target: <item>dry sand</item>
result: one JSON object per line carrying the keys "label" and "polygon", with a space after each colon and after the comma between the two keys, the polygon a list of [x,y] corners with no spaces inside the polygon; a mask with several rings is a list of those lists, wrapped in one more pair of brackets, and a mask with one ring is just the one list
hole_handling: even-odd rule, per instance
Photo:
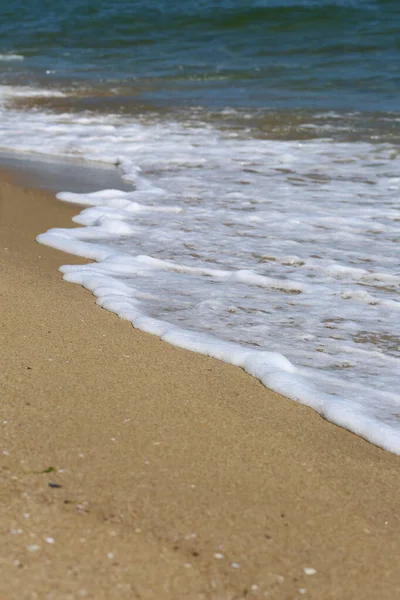
{"label": "dry sand", "polygon": [[400,519],[398,507],[400,459],[329,423],[310,410],[269,391],[238,368],[168,345],[95,306],[93,295],[77,286],[63,282],[57,267],[80,260],[35,243],[35,235],[53,226],[71,226],[70,218],[78,209],[55,200],[52,193],[19,187],[3,178],[0,187],[0,392],[0,465],[1,469],[0,548],[0,600],[51,599],[238,599],[243,598],[373,600],[400,599]]}

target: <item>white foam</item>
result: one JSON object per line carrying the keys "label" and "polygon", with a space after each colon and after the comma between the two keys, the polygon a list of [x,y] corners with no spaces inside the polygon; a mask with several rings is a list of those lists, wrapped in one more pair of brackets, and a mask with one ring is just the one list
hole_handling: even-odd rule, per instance
{"label": "white foam", "polygon": [[395,148],[389,144],[343,143],[321,140],[307,142],[241,139],[206,124],[153,121],[148,123],[117,115],[59,114],[14,111],[0,106],[0,145],[9,149],[85,158],[119,165],[125,178],[136,184],[133,191],[103,190],[90,194],[59,193],[59,199],[87,206],[74,220],[84,228],[51,230],[37,238],[39,242],[98,261],[85,266],[63,266],[64,279],[83,285],[94,293],[98,303],[136,326],[178,346],[209,355],[242,367],[273,390],[312,407],[326,418],[391,451],[400,454],[400,396],[397,391],[400,368],[399,286],[398,251],[399,231],[398,186],[394,185],[400,164]]}
{"label": "white foam", "polygon": [[[10,86],[0,85],[0,103],[2,103],[6,100],[9,100],[13,98],[36,98],[44,97],[42,98],[50,97],[64,97],[67,95],[65,93],[59,90],[52,90],[48,89],[34,88],[23,86]],[[45,150],[42,150],[41,153],[46,154]],[[4,111],[4,105],[3,108]]]}
{"label": "white foam", "polygon": [[8,53],[1,54],[0,52],[0,61],[8,62],[9,61],[20,61],[24,60],[24,56],[20,54]]}

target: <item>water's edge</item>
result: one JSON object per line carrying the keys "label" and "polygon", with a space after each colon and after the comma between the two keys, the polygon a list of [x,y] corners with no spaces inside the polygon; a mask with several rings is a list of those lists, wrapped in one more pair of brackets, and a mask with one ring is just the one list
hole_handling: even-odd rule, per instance
{"label": "water's edge", "polygon": [[[351,407],[343,407],[339,401],[335,407],[331,398],[325,403],[323,395],[299,374],[297,368],[284,357],[277,353],[246,349],[239,345],[219,340],[208,335],[198,334],[172,326],[165,322],[148,317],[138,312],[133,314],[131,308],[124,306],[123,293],[119,292],[117,300],[109,300],[109,290],[104,291],[104,281],[93,281],[93,263],[88,265],[74,266],[63,265],[60,269],[65,280],[78,283],[92,292],[101,306],[119,316],[130,321],[135,328],[155,335],[173,345],[203,354],[243,368],[246,372],[260,380],[266,387],[295,401],[313,408],[325,419],[360,436],[374,444],[396,454],[400,454],[400,443],[389,426],[381,425],[381,429],[377,431],[376,422],[367,418],[360,419],[360,415],[352,412]],[[98,188],[99,176],[102,183],[115,186],[118,182],[122,188],[131,189],[130,185],[124,182],[118,169],[106,165],[76,164],[76,161],[65,159],[54,161],[47,159],[43,160],[30,157],[3,153],[0,157],[0,166],[5,169],[17,172],[28,186],[58,190],[68,177],[70,189],[89,192]],[[89,244],[82,243],[79,250],[67,239],[48,232],[38,236],[37,241],[68,253],[99,260],[98,256],[90,256]],[[95,184],[92,179],[94,173],[97,177]],[[55,230],[64,233],[72,230]]]}

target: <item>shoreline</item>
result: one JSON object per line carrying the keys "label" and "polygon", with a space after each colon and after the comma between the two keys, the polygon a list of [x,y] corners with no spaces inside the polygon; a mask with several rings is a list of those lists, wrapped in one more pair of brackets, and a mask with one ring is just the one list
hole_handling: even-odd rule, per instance
{"label": "shoreline", "polygon": [[[135,598],[239,598],[243,597],[360,599],[393,598],[400,592],[400,578],[396,557],[400,549],[400,518],[397,514],[397,457],[322,419],[312,410],[271,392],[241,369],[167,344],[98,307],[89,291],[62,281],[57,267],[66,262],[88,262],[35,243],[35,236],[51,227],[72,227],[71,218],[78,208],[56,200],[52,192],[18,186],[3,175],[0,181],[2,323],[1,386],[4,390],[1,414],[4,504],[0,594],[9,599],[41,597]],[[11,180],[20,179],[14,170]]]}

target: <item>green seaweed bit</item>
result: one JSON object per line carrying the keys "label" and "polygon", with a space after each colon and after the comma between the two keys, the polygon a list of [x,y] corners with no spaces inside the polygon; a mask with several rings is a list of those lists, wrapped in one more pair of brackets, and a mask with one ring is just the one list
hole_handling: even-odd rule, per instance
{"label": "green seaweed bit", "polygon": [[48,473],[55,472],[56,470],[53,466],[49,466],[49,467],[42,471],[42,473]]}

